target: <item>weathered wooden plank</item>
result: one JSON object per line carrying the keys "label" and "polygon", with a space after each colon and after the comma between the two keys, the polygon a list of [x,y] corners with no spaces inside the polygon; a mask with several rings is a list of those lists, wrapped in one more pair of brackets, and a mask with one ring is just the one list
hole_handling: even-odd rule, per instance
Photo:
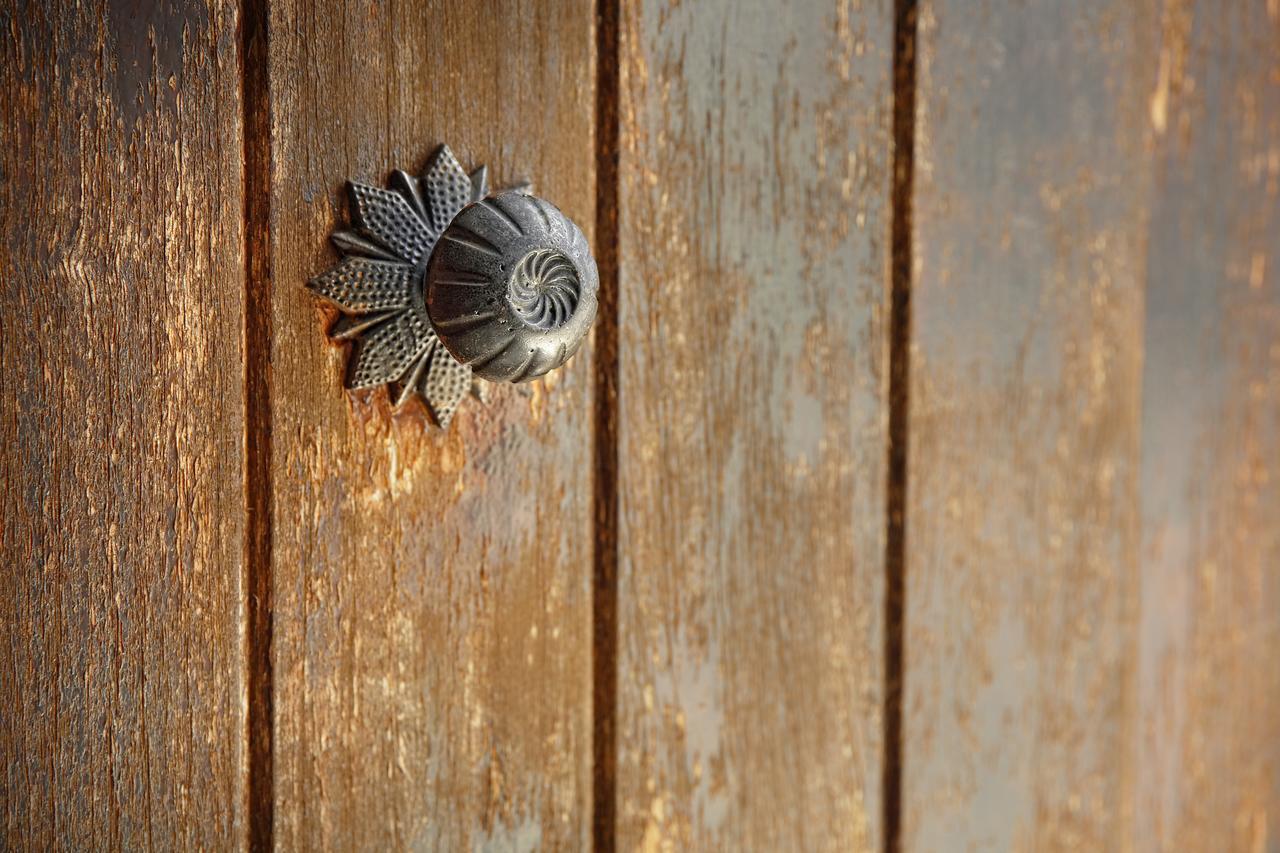
{"label": "weathered wooden plank", "polygon": [[1138,510],[1142,326],[1150,172],[1148,107],[1155,80],[1159,12],[1152,3],[1106,0],[972,4],[954,0],[921,3],[916,152],[911,410],[907,515],[903,820],[905,849],[1110,849],[1125,829],[1131,789],[1124,754],[1130,743]]}
{"label": "weathered wooden plank", "polygon": [[272,4],[269,26],[273,142],[271,195],[273,524],[275,842],[283,848],[576,848],[587,844],[591,811],[591,355],[587,349],[545,381],[498,390],[490,406],[466,403],[446,434],[430,427],[421,407],[393,416],[383,390],[353,397],[341,390],[346,353],[325,340],[326,317],[302,285],[334,261],[326,236],[344,218],[342,184],[349,177],[380,184],[393,168],[421,169],[436,144],[447,141],[467,167],[485,162],[498,184],[526,178],[590,233],[594,215],[594,7],[586,0],[536,2],[317,4],[282,0]]}
{"label": "weathered wooden plank", "polygon": [[1135,850],[1273,850],[1280,844],[1280,502],[1280,6],[1252,0],[1225,5],[1211,2],[1168,3],[1164,11],[1158,76],[1149,108],[1160,151],[1149,239],[1143,393],[1141,608],[1138,684],[1133,740],[1137,753]]}
{"label": "weathered wooden plank", "polygon": [[891,93],[892,11],[887,4],[734,2],[622,4],[619,219],[619,495],[617,838],[620,849],[869,849],[879,846],[885,421],[885,342]]}
{"label": "weathered wooden plank", "polygon": [[0,414],[4,572],[0,572],[0,766],[0,809],[5,849],[229,849],[245,843],[244,667],[242,586],[243,292],[240,104],[235,5],[195,3],[11,3],[0,9],[0,102],[5,144],[0,147],[0,270],[5,308],[0,314]]}

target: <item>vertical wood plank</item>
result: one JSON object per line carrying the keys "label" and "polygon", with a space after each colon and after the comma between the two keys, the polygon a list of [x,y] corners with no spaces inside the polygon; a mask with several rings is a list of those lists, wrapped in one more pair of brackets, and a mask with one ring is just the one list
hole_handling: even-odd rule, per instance
{"label": "vertical wood plank", "polygon": [[1134,739],[1137,754],[1135,850],[1273,850],[1280,846],[1280,468],[1280,5],[1252,0],[1224,6],[1213,2],[1166,2],[1162,18],[1162,42],[1149,112],[1160,146],[1148,255],[1143,407],[1141,607],[1138,703]]}
{"label": "vertical wood plank", "polygon": [[338,203],[347,177],[381,185],[393,168],[421,169],[437,143],[448,142],[467,168],[485,162],[498,185],[525,178],[589,232],[594,218],[594,7],[586,0],[457,3],[379,2],[358,4],[281,0],[272,4],[269,24],[272,125],[271,255],[273,348],[271,356],[275,842],[288,849],[490,849],[579,848],[588,844],[591,809],[592,356],[587,348],[545,381],[496,391],[491,405],[467,402],[446,434],[428,426],[423,408],[392,415],[384,391],[352,397],[341,389],[346,352],[325,341],[326,317],[302,284],[334,262],[326,236],[346,215]]}
{"label": "vertical wood plank", "polygon": [[0,288],[0,413],[4,571],[0,573],[0,700],[0,845],[8,849],[230,849],[245,843],[244,659],[242,582],[243,294],[240,103],[235,4],[232,3],[14,2],[0,8],[0,105],[5,141],[0,157]]}
{"label": "vertical wood plank", "polygon": [[886,345],[884,334],[888,227],[892,14],[889,4],[736,2],[623,4],[620,52],[619,315],[618,846],[622,849],[869,849],[879,846]]}
{"label": "vertical wood plank", "polygon": [[930,0],[921,4],[916,150],[912,378],[907,522],[903,820],[905,849],[1110,849],[1125,830],[1131,787],[1124,755],[1130,742],[1136,575],[1143,307],[1150,172],[1148,102],[1154,87],[1158,12],[1153,3],[1125,1],[986,3]]}

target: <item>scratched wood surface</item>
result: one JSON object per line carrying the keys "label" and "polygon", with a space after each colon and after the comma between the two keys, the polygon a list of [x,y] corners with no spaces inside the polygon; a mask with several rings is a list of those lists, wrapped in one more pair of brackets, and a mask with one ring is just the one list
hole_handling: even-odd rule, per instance
{"label": "scratched wood surface", "polygon": [[1138,696],[1132,742],[1136,754],[1135,849],[1272,851],[1280,848],[1280,454],[1280,6],[1257,1],[1225,5],[1202,1],[1169,3],[1162,12],[1158,76],[1149,107],[1158,153],[1148,252],[1142,426],[1142,537]]}
{"label": "scratched wood surface", "polygon": [[617,839],[619,849],[872,849],[879,845],[882,586],[885,425],[885,338],[892,22],[889,4],[720,2],[685,4],[622,4],[619,211],[619,476]]}
{"label": "scratched wood surface", "polygon": [[446,434],[431,427],[421,406],[393,415],[385,391],[352,396],[341,389],[346,352],[324,338],[329,319],[302,285],[336,260],[326,236],[345,217],[342,184],[349,177],[381,185],[393,168],[421,169],[437,143],[448,142],[467,168],[486,161],[498,185],[528,178],[591,235],[594,212],[594,6],[585,0],[537,2],[322,4],[277,0],[270,12],[272,371],[271,379],[275,843],[285,849],[487,849],[582,848],[588,844],[591,809],[592,356],[588,347],[544,381],[496,390],[492,403],[466,402]]}
{"label": "scratched wood surface", "polygon": [[4,571],[0,573],[0,822],[0,847],[7,849],[229,849],[245,841],[242,548],[243,326],[239,73],[234,5],[196,1],[139,8],[130,3],[10,3],[0,8],[0,113],[5,143],[0,152],[0,279],[6,308],[0,314],[0,424]]}
{"label": "scratched wood surface", "polygon": [[1122,758],[1133,734],[1134,602],[1137,584],[1143,322],[1151,132],[1148,105],[1155,85],[1159,14],[1153,3],[1105,0],[979,4],[934,0],[921,4],[917,109],[911,410],[907,516],[903,807],[904,849],[1112,849],[1124,830],[1131,803],[1130,767]]}

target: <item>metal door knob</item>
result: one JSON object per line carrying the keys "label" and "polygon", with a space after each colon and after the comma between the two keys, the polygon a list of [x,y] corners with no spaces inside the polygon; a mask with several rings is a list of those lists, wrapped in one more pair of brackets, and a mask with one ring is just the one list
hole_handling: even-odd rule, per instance
{"label": "metal door knob", "polygon": [[349,183],[353,228],[333,233],[332,240],[344,257],[338,266],[308,282],[310,289],[344,314],[329,332],[335,339],[354,341],[346,385],[353,390],[389,384],[397,407],[420,395],[440,426],[446,426],[476,377],[493,381],[524,382],[561,366],[580,348],[597,310],[598,271],[582,230],[554,206],[520,188],[490,196],[484,166],[467,175],[446,145],[435,153],[421,178],[395,171],[388,189]]}
{"label": "metal door knob", "polygon": [[498,381],[525,382],[563,364],[583,342],[596,313],[597,270],[582,231],[549,202],[518,192],[509,192],[482,200],[462,210],[444,232],[429,262],[426,276],[428,313],[437,334],[451,354],[483,378]]}

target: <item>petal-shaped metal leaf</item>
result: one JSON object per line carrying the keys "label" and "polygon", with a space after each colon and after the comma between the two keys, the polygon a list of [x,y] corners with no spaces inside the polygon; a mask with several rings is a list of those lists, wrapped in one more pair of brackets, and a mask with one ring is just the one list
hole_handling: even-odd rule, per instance
{"label": "petal-shaped metal leaf", "polygon": [[[442,346],[425,312],[423,282],[416,276],[444,230],[467,204],[484,199],[489,191],[487,170],[482,166],[467,175],[448,146],[441,146],[433,155],[425,173],[419,178],[399,170],[392,174],[388,189],[349,182],[352,228],[335,231],[331,239],[343,257],[341,264],[309,281],[308,288],[343,312],[329,331],[334,339],[354,342],[347,379],[348,388],[360,389],[389,384],[394,405],[401,406],[416,394],[423,397],[436,424],[447,427],[461,401],[474,388],[473,368],[460,363]],[[463,233],[455,235],[465,253],[493,254],[496,250],[483,235]],[[486,286],[487,277],[462,270],[442,285],[473,290]],[[504,226],[503,211],[497,210],[497,225]]]}
{"label": "petal-shaped metal leaf", "polygon": [[470,180],[472,189],[470,201],[474,202],[484,198],[488,193],[488,177],[487,166],[483,165],[472,172],[470,176]]}
{"label": "petal-shaped metal leaf", "polygon": [[440,345],[437,339],[432,338],[428,343],[411,368],[402,382],[391,386],[394,407],[398,409],[405,405],[413,395],[419,393],[419,389],[430,363],[433,353]]}
{"label": "petal-shaped metal leaf", "polygon": [[368,330],[387,320],[400,309],[394,309],[387,312],[377,312],[363,315],[349,314],[343,313],[330,328],[329,333],[335,340],[350,340],[358,338]]}
{"label": "petal-shaped metal leaf", "polygon": [[375,240],[362,235],[355,230],[343,229],[333,233],[330,238],[335,247],[344,255],[355,255],[396,262],[402,262],[395,253]]}
{"label": "petal-shaped metal leaf", "polygon": [[452,357],[443,346],[437,346],[431,360],[431,364],[421,384],[421,391],[434,418],[441,428],[447,427],[460,402],[470,389],[472,382],[472,372],[469,366],[462,364]]}
{"label": "petal-shaped metal leaf", "polygon": [[358,340],[352,360],[347,384],[350,389],[361,389],[391,382],[402,377],[416,359],[435,339],[435,335],[428,324],[413,311],[404,311],[394,315],[384,323],[365,332]]}
{"label": "petal-shaped metal leaf", "polygon": [[425,200],[422,195],[420,182],[417,178],[402,170],[395,170],[390,180],[390,188],[404,196],[414,211],[424,223],[430,222]]}
{"label": "petal-shaped metal leaf", "polygon": [[416,264],[424,255],[433,241],[427,225],[413,210],[409,202],[400,193],[356,183],[351,183],[350,190],[356,222],[402,259],[411,264]]}
{"label": "petal-shaped metal leaf", "polygon": [[423,179],[431,215],[430,223],[436,234],[442,233],[454,217],[470,200],[473,189],[471,180],[461,166],[448,146],[442,145],[433,156]]}
{"label": "petal-shaped metal leaf", "polygon": [[408,306],[413,270],[408,264],[348,256],[337,266],[309,282],[309,287],[318,295],[350,313],[363,314]]}

